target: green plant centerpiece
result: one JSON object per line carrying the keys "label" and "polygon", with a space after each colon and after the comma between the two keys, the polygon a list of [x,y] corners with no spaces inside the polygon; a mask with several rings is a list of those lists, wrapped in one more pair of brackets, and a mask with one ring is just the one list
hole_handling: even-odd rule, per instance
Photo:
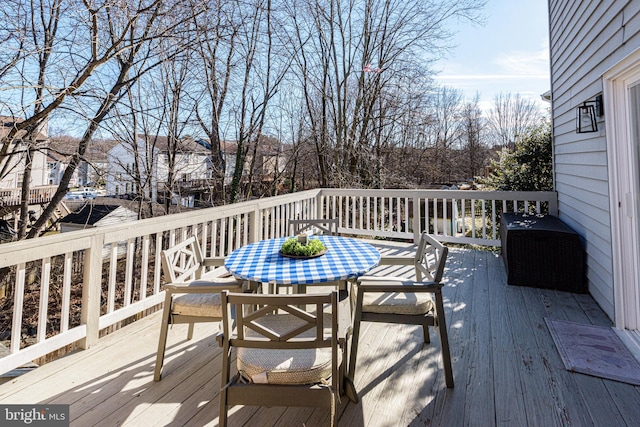
{"label": "green plant centerpiece", "polygon": [[[316,239],[300,239],[296,237],[291,237],[284,242],[280,250],[280,254],[285,256],[297,258],[310,258],[320,256],[326,253],[326,248],[320,240]],[[306,240],[306,243],[303,241]]]}

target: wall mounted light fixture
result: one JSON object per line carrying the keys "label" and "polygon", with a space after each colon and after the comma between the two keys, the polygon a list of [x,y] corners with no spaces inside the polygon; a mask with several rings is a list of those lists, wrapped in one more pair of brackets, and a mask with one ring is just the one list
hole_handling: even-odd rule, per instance
{"label": "wall mounted light fixture", "polygon": [[597,117],[600,117],[604,114],[603,109],[602,95],[597,95],[594,101],[586,101],[581,105],[578,106],[576,110],[576,132],[581,133],[598,132],[597,121]]}

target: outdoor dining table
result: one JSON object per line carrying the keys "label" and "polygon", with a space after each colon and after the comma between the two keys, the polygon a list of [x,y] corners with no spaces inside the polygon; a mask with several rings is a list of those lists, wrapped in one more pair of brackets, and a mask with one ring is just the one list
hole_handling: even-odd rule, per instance
{"label": "outdoor dining table", "polygon": [[317,257],[304,259],[287,257],[279,253],[281,246],[288,237],[263,240],[246,245],[234,251],[225,258],[224,265],[229,272],[236,277],[253,282],[280,285],[292,285],[298,288],[296,292],[305,293],[307,285],[320,285],[324,283],[336,282],[356,278],[377,266],[380,260],[380,253],[376,248],[369,244],[356,239],[338,236],[318,235],[309,238],[321,240],[327,249],[326,253]]}
{"label": "outdoor dining table", "polygon": [[[294,293],[305,293],[307,285],[319,285],[338,282],[356,278],[366,273],[378,265],[381,257],[379,251],[373,246],[365,242],[351,238],[336,236],[320,235],[309,238],[322,240],[327,251],[323,255],[311,258],[292,258],[280,254],[280,250],[287,237],[264,240],[249,244],[235,250],[225,258],[224,266],[235,277],[255,283],[263,283],[294,286]],[[359,400],[355,386],[351,378],[345,374],[342,385],[347,396],[355,403]],[[350,312],[340,331],[340,336],[346,336],[346,326],[350,325]]]}

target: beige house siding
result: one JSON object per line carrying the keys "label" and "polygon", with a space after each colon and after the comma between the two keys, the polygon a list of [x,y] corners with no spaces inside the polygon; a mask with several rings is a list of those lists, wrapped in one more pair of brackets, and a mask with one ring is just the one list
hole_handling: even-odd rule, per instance
{"label": "beige house siding", "polygon": [[558,195],[560,218],[582,235],[587,255],[587,274],[590,292],[607,314],[614,319],[614,300],[612,247],[606,136],[606,112],[598,120],[598,133],[576,134],[576,107],[586,101],[592,100],[603,92],[603,74],[613,66],[640,46],[640,1],[607,1],[549,0],[552,103],[553,107],[554,159],[555,182]]}

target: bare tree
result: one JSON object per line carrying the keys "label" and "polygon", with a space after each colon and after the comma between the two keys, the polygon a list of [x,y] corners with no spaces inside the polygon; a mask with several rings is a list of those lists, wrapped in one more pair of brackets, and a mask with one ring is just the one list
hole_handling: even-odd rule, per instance
{"label": "bare tree", "polygon": [[[53,70],[39,68],[39,74],[45,72],[50,81],[57,79],[58,88],[49,83],[44,92],[44,99],[34,101],[42,104],[42,109],[29,111],[25,104],[21,113],[28,117],[11,131],[2,141],[4,149],[21,129],[28,130],[41,123],[56,109],[62,108],[84,118],[87,124],[78,147],[63,175],[59,186],[51,201],[32,227],[27,237],[35,237],[53,213],[66,192],[71,178],[100,124],[109,114],[125,93],[127,88],[133,86],[139,78],[167,57],[157,57],[157,53],[153,48],[159,39],[172,35],[177,28],[176,19],[166,21],[162,20],[170,11],[173,17],[183,17],[179,21],[191,20],[190,16],[200,10],[191,7],[183,8],[180,1],[166,2],[159,0],[141,1],[137,7],[117,1],[105,0],[97,4],[86,1],[68,3],[73,6],[60,10],[66,13],[58,15],[58,22],[66,25],[65,37],[51,43],[58,59]],[[49,3],[43,2],[39,5],[45,10]],[[78,58],[86,58],[84,62],[79,62]]]}
{"label": "bare tree", "polygon": [[239,86],[239,95],[238,102],[234,108],[235,112],[237,149],[232,179],[229,191],[230,202],[236,202],[242,192],[241,180],[246,160],[250,158],[248,181],[244,191],[245,198],[251,196],[252,186],[252,176],[255,166],[254,162],[257,157],[257,151],[264,136],[265,121],[272,119],[268,115],[271,102],[279,89],[289,67],[293,54],[283,51],[276,53],[274,49],[275,38],[273,17],[274,11],[272,0],[257,0],[247,9],[243,9],[246,18],[242,33],[243,42],[239,51],[243,59],[238,68],[242,73]]}
{"label": "bare tree", "polygon": [[[165,213],[169,212],[173,194],[179,190],[176,186],[179,165],[177,159],[180,154],[184,155],[182,141],[193,126],[194,103],[188,93],[187,84],[192,76],[194,39],[193,22],[184,22],[184,28],[172,37],[161,40],[156,49],[157,53],[161,58],[169,52],[170,57],[163,58],[157,67],[138,80],[136,86],[127,89],[127,96],[116,108],[117,113],[110,120],[113,137],[125,148],[133,162],[129,168],[116,159],[120,170],[128,174],[132,182],[132,193],[139,206],[140,215],[144,212],[142,205],[148,203],[147,215],[153,216],[152,205],[159,192],[165,195],[164,203]],[[180,46],[180,52],[173,51],[171,46]],[[157,158],[157,153],[163,153],[163,161]]]}
{"label": "bare tree", "polygon": [[194,78],[191,84],[202,89],[196,92],[199,96],[192,93],[197,121],[209,141],[211,148],[211,161],[213,178],[216,183],[214,190],[219,189],[221,199],[225,201],[225,175],[227,167],[223,150],[222,133],[227,121],[221,116],[224,114],[234,70],[240,61],[237,47],[242,41],[240,37],[243,26],[243,22],[238,11],[241,3],[234,1],[215,2],[201,18],[196,21],[198,36],[196,51],[200,58],[199,72]]}
{"label": "bare tree", "polygon": [[460,134],[462,157],[463,161],[459,162],[462,170],[465,178],[471,179],[479,175],[489,160],[487,157],[483,141],[485,128],[485,120],[479,105],[479,94],[476,94],[474,98],[463,105],[461,113],[461,130]]}
{"label": "bare tree", "polygon": [[512,148],[517,140],[527,133],[543,119],[543,113],[533,100],[527,98],[523,98],[520,94],[505,93],[501,93],[495,96],[493,105],[488,114],[489,137],[492,144],[499,147],[508,147]]}
{"label": "bare tree", "polygon": [[434,119],[430,125],[431,132],[435,138],[433,149],[431,151],[431,160],[432,182],[438,182],[443,183],[451,181],[454,166],[451,157],[451,150],[459,140],[462,108],[462,94],[459,90],[444,86],[436,89],[432,97],[433,103],[431,111]]}
{"label": "bare tree", "polygon": [[302,47],[297,57],[297,72],[301,77],[302,91],[307,109],[307,122],[318,160],[320,185],[368,185],[377,180],[370,173],[370,165],[400,131],[388,128],[407,112],[411,84],[426,81],[431,72],[425,61],[438,58],[445,48],[450,35],[444,25],[452,19],[475,19],[482,2],[449,0],[439,1],[389,1],[369,0],[362,3],[308,0],[296,2],[288,9],[295,36],[294,45]]}

